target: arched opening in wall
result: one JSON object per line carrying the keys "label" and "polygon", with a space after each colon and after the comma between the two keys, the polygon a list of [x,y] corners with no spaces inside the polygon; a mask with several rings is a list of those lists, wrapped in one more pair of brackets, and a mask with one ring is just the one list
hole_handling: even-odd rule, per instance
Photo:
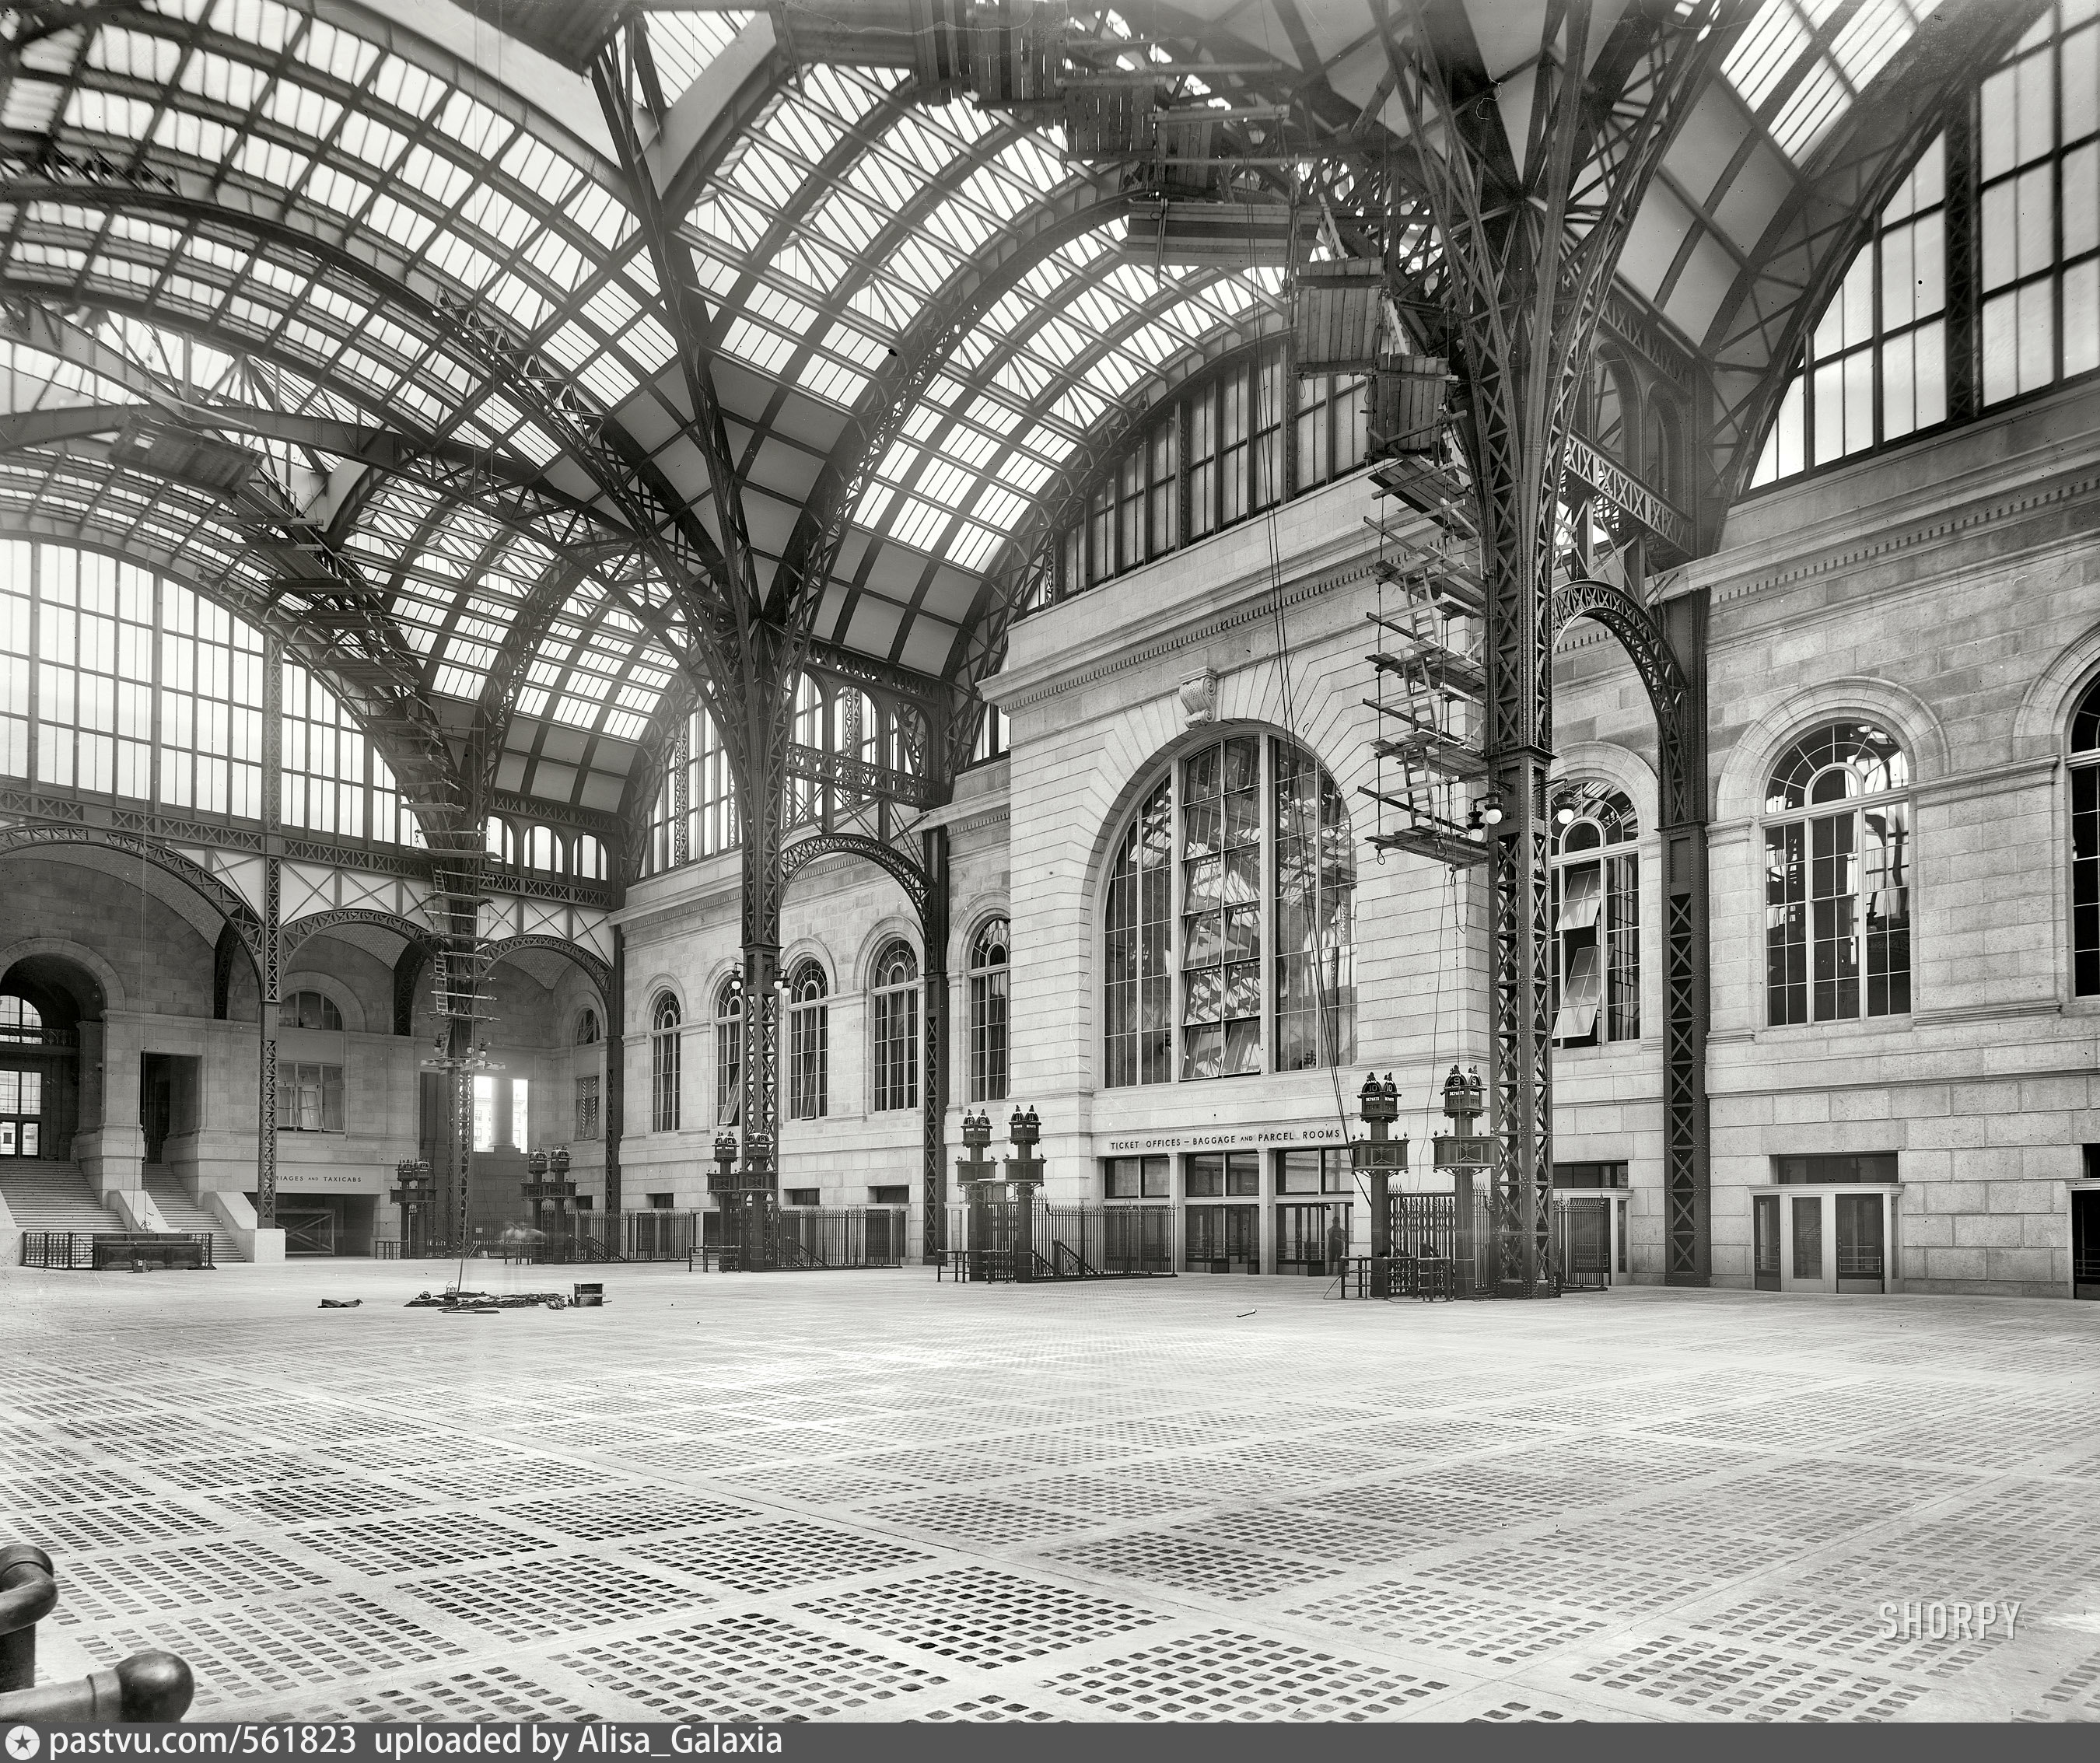
{"label": "arched opening in wall", "polygon": [[874,1077],[873,1109],[877,1112],[909,1108],[918,1105],[919,1024],[918,960],[909,945],[900,939],[888,944],[876,959],[871,981]]}
{"label": "arched opening in wall", "polygon": [[566,852],[561,838],[553,829],[544,825],[535,825],[530,829],[527,842],[527,866],[536,870],[558,875],[566,873]]}
{"label": "arched opening in wall", "polygon": [[61,956],[45,954],[18,959],[0,976],[0,1172],[19,1168],[25,1161],[65,1161],[70,1160],[80,1113],[82,1023],[99,1023],[104,1003],[100,985],[86,968]]}
{"label": "arched opening in wall", "polygon": [[798,1120],[819,1119],[828,1113],[828,1025],[827,984],[821,963],[810,957],[797,963],[789,977],[787,991],[789,1037],[789,1118]]}
{"label": "arched opening in wall", "polygon": [[1140,791],[1137,806],[1110,844],[1105,888],[1102,1081],[1105,1086],[1217,1078],[1347,1064],[1354,1056],[1354,856],[1346,804],[1333,779],[1312,756],[1278,734],[1234,733],[1185,751]]}
{"label": "arched opening in wall", "polygon": [[1594,364],[1588,403],[1588,439],[1599,451],[1630,469],[1638,469],[1639,461],[1634,417],[1639,406],[1633,386],[1624,378],[1618,364],[1601,355]]}
{"label": "arched opening in wall", "polygon": [[713,1014],[715,1039],[715,1117],[717,1128],[734,1128],[740,1119],[743,1070],[745,1014],[743,985],[741,974],[731,974],[723,980],[715,994]]}
{"label": "arched opening in wall", "polygon": [[587,834],[578,835],[576,848],[575,873],[580,879],[602,881],[607,878],[607,858],[603,845],[595,836]]}
{"label": "arched opening in wall", "polygon": [[1643,439],[1643,477],[1647,487],[1666,501],[1681,509],[1684,505],[1682,456],[1682,423],[1674,399],[1657,390],[1649,399]]}
{"label": "arched opening in wall", "polygon": [[496,816],[489,816],[486,821],[484,845],[486,853],[504,866],[514,866],[517,862],[517,843],[515,832],[507,822]]}

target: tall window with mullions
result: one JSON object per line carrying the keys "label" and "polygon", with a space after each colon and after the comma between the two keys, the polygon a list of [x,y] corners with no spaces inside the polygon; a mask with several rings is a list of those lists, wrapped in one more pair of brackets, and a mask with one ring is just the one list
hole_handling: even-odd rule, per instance
{"label": "tall window with mullions", "polygon": [[1563,1047],[1586,1047],[1638,1038],[1640,1033],[1639,941],[1639,930],[1638,830],[1633,804],[1623,793],[1599,781],[1562,784],[1552,794],[1555,844],[1552,884],[1556,959],[1554,974],[1554,1039]]}
{"label": "tall window with mullions", "polygon": [[1353,917],[1355,862],[1345,805],[1335,782],[1310,758],[1282,742],[1271,742],[1275,811],[1273,878],[1276,908],[1274,1002],[1277,1070],[1293,1070],[1348,1063],[1354,1056]]}
{"label": "tall window with mullions", "polygon": [[1848,456],[1942,422],[1947,415],[1945,143],[1943,136],[1930,143],[1877,217],[1873,237],[1860,249],[1809,337],[1805,362],[1788,387],[1751,483],[1755,487]]}
{"label": "tall window with mullions", "polygon": [[1903,1014],[1910,1010],[1909,779],[1907,756],[1891,734],[1873,725],[1847,721],[1823,725],[1793,743],[1773,769],[1765,806],[1768,1023],[1774,1025]]}
{"label": "tall window with mullions", "polygon": [[823,1117],[827,1113],[828,1025],[827,986],[822,966],[813,959],[800,962],[790,976],[787,994],[789,1038],[789,1117],[805,1120]]}
{"label": "tall window with mullions", "polygon": [[2100,31],[2092,0],[2060,0],[2045,11],[2005,64],[1981,83],[1977,117],[1981,238],[1983,394],[1988,405],[2100,366]]}
{"label": "tall window with mullions", "polygon": [[995,917],[980,928],[971,945],[968,976],[968,1100],[973,1102],[1004,1100],[1008,1086],[1009,963],[1010,932],[1007,919]]}
{"label": "tall window with mullions", "polygon": [[1105,1081],[1110,1086],[1164,1082],[1172,1078],[1172,976],[1168,964],[1171,923],[1173,789],[1171,778],[1163,780],[1150,792],[1123,832],[1110,870],[1105,928]]}
{"label": "tall window with mullions", "polygon": [[659,994],[652,1009],[651,1031],[652,1078],[652,1131],[660,1132],[677,1131],[681,1127],[682,1011],[676,998],[668,992]]}
{"label": "tall window with mullions", "polygon": [[900,941],[889,945],[878,957],[873,968],[871,1013],[875,1070],[873,1108],[878,1112],[916,1107],[918,1090],[920,985],[916,958],[908,945]]}
{"label": "tall window with mullions", "polygon": [[1251,1073],[1262,1069],[1261,1021],[1262,816],[1260,738],[1242,735],[1200,750],[1182,763],[1182,1077],[1189,1078]]}
{"label": "tall window with mullions", "polygon": [[2069,774],[2071,798],[2071,893],[2073,992],[2079,997],[2100,995],[2100,681],[2085,693],[2072,718]]}

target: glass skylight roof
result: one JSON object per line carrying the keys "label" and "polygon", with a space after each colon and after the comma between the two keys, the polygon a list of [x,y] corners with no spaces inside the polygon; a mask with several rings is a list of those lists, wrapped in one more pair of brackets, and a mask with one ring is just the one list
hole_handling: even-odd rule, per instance
{"label": "glass skylight roof", "polygon": [[1941,0],[1865,0],[1847,15],[1842,0],[1765,0],[1723,60],[1723,73],[1745,104],[1763,122],[1776,147],[1795,165],[1805,164],[1871,81],[1907,42],[1921,21],[1936,10]]}

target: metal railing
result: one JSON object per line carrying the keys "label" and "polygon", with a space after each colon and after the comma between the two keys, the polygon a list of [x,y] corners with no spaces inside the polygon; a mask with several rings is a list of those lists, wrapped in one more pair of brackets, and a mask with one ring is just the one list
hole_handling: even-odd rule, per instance
{"label": "metal railing", "polygon": [[698,1244],[689,1257],[689,1264],[702,1270],[742,1271],[749,1263],[779,1271],[864,1269],[902,1266],[907,1250],[908,1209],[903,1206],[779,1207],[764,1214],[771,1237],[752,1254],[733,1230],[725,1240]]}
{"label": "metal railing", "polygon": [[21,1266],[46,1270],[103,1270],[142,1267],[214,1268],[213,1241],[210,1233],[169,1232],[24,1232],[21,1237]]}
{"label": "metal railing", "polygon": [[964,1280],[1022,1282],[1133,1277],[1171,1277],[1175,1272],[1172,1207],[1037,1202],[1034,1205],[1025,1258],[1017,1250],[1019,1202],[1007,1201],[951,1208],[948,1242],[952,1245],[942,1273]]}
{"label": "metal railing", "polygon": [[18,1545],[0,1549],[0,1721],[73,1725],[117,1722],[171,1722],[181,1719],[193,1696],[193,1675],[183,1660],[166,1652],[148,1651],[132,1655],[114,1666],[73,1682],[36,1686],[36,1624],[56,1607],[59,1590],[50,1557],[32,1546]]}

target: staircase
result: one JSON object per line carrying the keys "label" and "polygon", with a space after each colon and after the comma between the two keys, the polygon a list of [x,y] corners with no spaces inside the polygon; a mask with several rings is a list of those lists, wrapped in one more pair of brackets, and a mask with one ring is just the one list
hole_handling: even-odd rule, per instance
{"label": "staircase", "polygon": [[0,1199],[3,1197],[17,1227],[24,1232],[89,1232],[116,1231],[122,1227],[116,1214],[100,1201],[77,1166],[69,1161],[13,1161],[0,1168]]}
{"label": "staircase", "polygon": [[147,1166],[143,1173],[143,1188],[171,1230],[185,1234],[209,1235],[212,1241],[214,1263],[222,1266],[240,1263],[245,1258],[216,1215],[188,1193],[176,1177],[163,1166]]}

